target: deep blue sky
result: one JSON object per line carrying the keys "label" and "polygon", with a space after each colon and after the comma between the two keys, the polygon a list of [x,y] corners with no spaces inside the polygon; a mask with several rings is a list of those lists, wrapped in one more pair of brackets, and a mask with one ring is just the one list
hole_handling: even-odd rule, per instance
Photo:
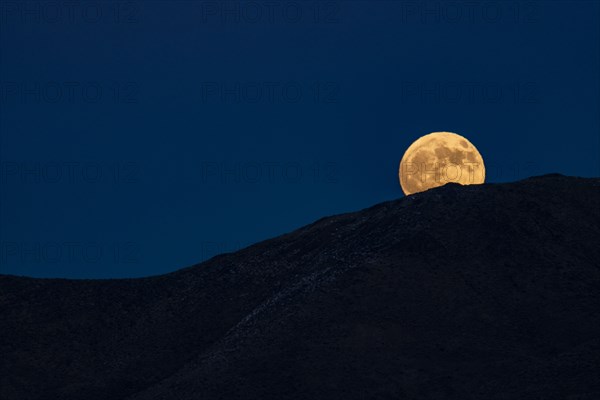
{"label": "deep blue sky", "polygon": [[98,278],[144,276],[168,272],[291,230],[328,215],[356,210],[403,195],[397,180],[398,163],[405,149],[418,137],[440,129],[464,134],[477,146],[486,161],[488,181],[502,182],[550,172],[584,176],[599,176],[599,5],[592,1],[489,2],[313,1],[242,2],[189,1],[143,1],[131,2],[82,2],[70,7],[61,2],[27,1],[0,3],[1,45],[1,273],[44,277]]}

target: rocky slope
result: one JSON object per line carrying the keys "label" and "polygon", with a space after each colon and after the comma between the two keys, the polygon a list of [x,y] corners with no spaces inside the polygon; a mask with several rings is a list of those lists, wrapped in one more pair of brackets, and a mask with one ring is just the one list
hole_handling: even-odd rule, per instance
{"label": "rocky slope", "polygon": [[600,180],[548,175],[514,183],[471,186],[448,185],[353,213],[325,218],[293,232],[167,275],[131,280],[61,280],[0,276],[0,398],[4,400],[313,399],[600,399]]}

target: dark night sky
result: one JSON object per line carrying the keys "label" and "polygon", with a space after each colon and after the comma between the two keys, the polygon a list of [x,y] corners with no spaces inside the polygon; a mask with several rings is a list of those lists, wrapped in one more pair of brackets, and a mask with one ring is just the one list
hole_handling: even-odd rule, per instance
{"label": "dark night sky", "polygon": [[313,1],[242,2],[184,1],[144,1],[132,2],[77,2],[71,8],[62,2],[1,2],[1,213],[1,273],[45,277],[98,278],[144,276],[168,272],[288,231],[328,215],[351,211],[402,196],[397,177],[398,160],[415,138],[440,129],[463,134],[476,145],[486,161],[488,182],[503,182],[551,172],[589,177],[599,175],[599,5],[592,1],[488,2]]}

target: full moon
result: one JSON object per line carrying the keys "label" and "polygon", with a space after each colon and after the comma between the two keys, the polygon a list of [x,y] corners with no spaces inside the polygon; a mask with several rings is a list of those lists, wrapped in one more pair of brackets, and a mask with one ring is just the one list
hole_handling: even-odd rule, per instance
{"label": "full moon", "polygon": [[450,132],[435,132],[421,137],[412,143],[406,151],[400,163],[399,172],[399,179],[402,189],[406,195],[420,192],[452,182],[464,185],[485,183],[485,168],[482,156],[473,144],[464,137]]}

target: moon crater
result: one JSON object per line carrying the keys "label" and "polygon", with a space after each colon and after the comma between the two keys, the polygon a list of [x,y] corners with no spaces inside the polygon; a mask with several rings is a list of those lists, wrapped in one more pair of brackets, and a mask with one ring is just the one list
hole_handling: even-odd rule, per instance
{"label": "moon crater", "polygon": [[408,195],[426,190],[452,182],[464,185],[475,184],[482,184],[485,180],[485,168],[482,156],[473,144],[463,137],[457,134],[449,132],[434,132],[418,139],[409,146],[401,161],[399,171],[399,180],[404,193]]}

